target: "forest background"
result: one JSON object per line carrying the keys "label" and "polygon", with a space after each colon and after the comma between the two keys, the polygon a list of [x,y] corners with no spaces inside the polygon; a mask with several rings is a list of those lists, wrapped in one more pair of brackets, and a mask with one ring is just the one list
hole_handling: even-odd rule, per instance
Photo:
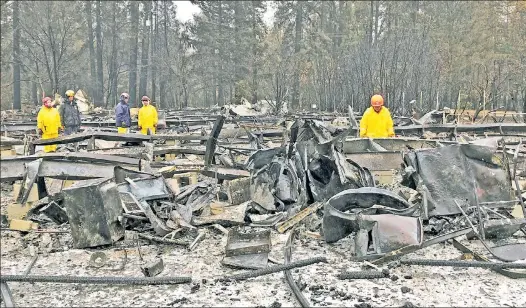
{"label": "forest background", "polygon": [[[177,18],[178,1],[9,1],[1,0],[1,109],[20,109],[22,105],[40,106],[43,95],[63,94],[68,89],[84,89],[96,106],[113,109],[121,92],[130,92],[132,106],[138,106],[141,95],[148,95],[159,108],[208,107],[240,102],[242,97],[252,102],[264,99],[275,101],[277,105],[287,102],[289,110],[306,110],[315,104],[320,111],[345,111],[349,105],[359,112],[367,107],[372,94],[381,93],[392,112],[405,116],[415,109],[425,112],[439,107],[481,109],[503,108],[526,113],[526,1],[190,1],[200,9],[196,15],[184,23]],[[273,12],[270,23],[263,20],[269,10]]]}

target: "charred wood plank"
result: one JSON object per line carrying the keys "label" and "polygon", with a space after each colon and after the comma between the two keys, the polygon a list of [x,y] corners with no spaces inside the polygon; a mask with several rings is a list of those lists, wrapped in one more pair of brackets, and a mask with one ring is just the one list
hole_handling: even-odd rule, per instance
{"label": "charred wood plank", "polygon": [[206,147],[205,160],[205,166],[208,167],[213,163],[213,160],[217,143],[217,138],[218,138],[222,128],[225,120],[225,116],[218,116],[216,122],[215,122],[210,136],[207,141]]}

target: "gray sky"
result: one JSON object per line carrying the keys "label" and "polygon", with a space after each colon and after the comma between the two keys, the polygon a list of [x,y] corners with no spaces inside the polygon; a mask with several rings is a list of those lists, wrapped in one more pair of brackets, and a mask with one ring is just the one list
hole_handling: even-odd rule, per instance
{"label": "gray sky", "polygon": [[[199,6],[193,4],[187,0],[182,1],[178,0],[173,2],[177,5],[176,15],[177,19],[182,22],[185,22],[189,20],[193,19],[193,15],[200,12]],[[270,6],[271,1],[266,1],[267,5],[267,10],[263,17],[264,22],[268,25],[271,25],[273,21],[273,17],[275,10],[272,6]]]}

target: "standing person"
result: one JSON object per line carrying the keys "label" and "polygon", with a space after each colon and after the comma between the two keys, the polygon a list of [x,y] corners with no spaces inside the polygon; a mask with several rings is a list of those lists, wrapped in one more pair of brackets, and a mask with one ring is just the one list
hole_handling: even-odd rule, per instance
{"label": "standing person", "polygon": [[[37,128],[39,136],[43,139],[51,139],[59,137],[59,131],[64,129],[61,125],[61,119],[59,113],[56,108],[53,107],[52,99],[50,97],[46,97],[42,100],[43,104],[43,108],[42,106],[37,116]],[[44,148],[44,152],[55,152],[58,145],[45,145]]]}
{"label": "standing person", "polygon": [[155,134],[157,124],[158,120],[157,110],[154,106],[150,105],[150,100],[148,96],[143,96],[141,100],[143,105],[139,110],[138,117],[138,127],[143,135]]}
{"label": "standing person", "polygon": [[360,137],[373,138],[380,138],[393,137],[395,136],[394,131],[393,121],[391,117],[389,110],[383,106],[384,102],[382,95],[374,95],[371,99],[371,106],[364,113],[360,122]]}
{"label": "standing person", "polygon": [[73,134],[79,132],[81,123],[80,112],[78,108],[77,102],[74,98],[74,91],[69,90],[65,93],[66,95],[66,99],[60,108],[60,116],[62,123],[62,125],[65,129],[65,135]]}
{"label": "standing person", "polygon": [[116,126],[118,129],[118,133],[128,133],[131,125],[131,120],[130,109],[128,104],[129,94],[124,92],[120,95],[120,100],[115,109],[115,114]]}

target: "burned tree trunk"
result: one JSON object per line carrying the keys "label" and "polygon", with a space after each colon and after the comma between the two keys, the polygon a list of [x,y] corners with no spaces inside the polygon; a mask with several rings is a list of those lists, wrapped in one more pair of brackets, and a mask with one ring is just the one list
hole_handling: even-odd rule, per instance
{"label": "burned tree trunk", "polygon": [[20,2],[14,0],[13,5],[13,109],[17,110],[21,110],[21,94],[20,87],[21,89],[20,80],[20,15],[19,17],[20,9]]}
{"label": "burned tree trunk", "polygon": [[132,26],[132,35],[130,39],[130,51],[131,49],[129,68],[129,92],[130,96],[129,103],[132,106],[137,106],[137,97],[136,93],[137,89],[137,69],[138,47],[138,21],[139,17],[138,6],[138,2],[130,1],[130,7]]}
{"label": "burned tree trunk", "polygon": [[295,26],[295,37],[294,52],[296,57],[295,62],[294,79],[293,83],[292,96],[292,108],[299,108],[300,94],[300,60],[298,59],[301,48],[302,35],[303,31],[303,2],[299,1],[297,5],[296,11]]}
{"label": "burned tree trunk", "polygon": [[95,105],[100,106],[104,105],[104,82],[103,73],[102,52],[103,54],[102,45],[102,35],[101,24],[102,20],[101,15],[101,0],[97,1],[96,16],[96,28],[97,60],[97,88],[96,92],[98,98]]}
{"label": "burned tree trunk", "polygon": [[95,53],[94,44],[93,25],[91,5],[91,1],[86,1],[86,12],[88,28],[88,45],[89,49],[90,69],[90,82],[89,89],[90,93],[93,97],[97,97],[96,93],[95,79],[96,74]]}
{"label": "burned tree trunk", "polygon": [[150,8],[150,2],[145,0],[144,4],[144,8],[143,27],[142,31],[141,54],[140,81],[139,88],[139,96],[147,95],[148,67],[149,45],[149,30],[150,26],[149,22]]}

